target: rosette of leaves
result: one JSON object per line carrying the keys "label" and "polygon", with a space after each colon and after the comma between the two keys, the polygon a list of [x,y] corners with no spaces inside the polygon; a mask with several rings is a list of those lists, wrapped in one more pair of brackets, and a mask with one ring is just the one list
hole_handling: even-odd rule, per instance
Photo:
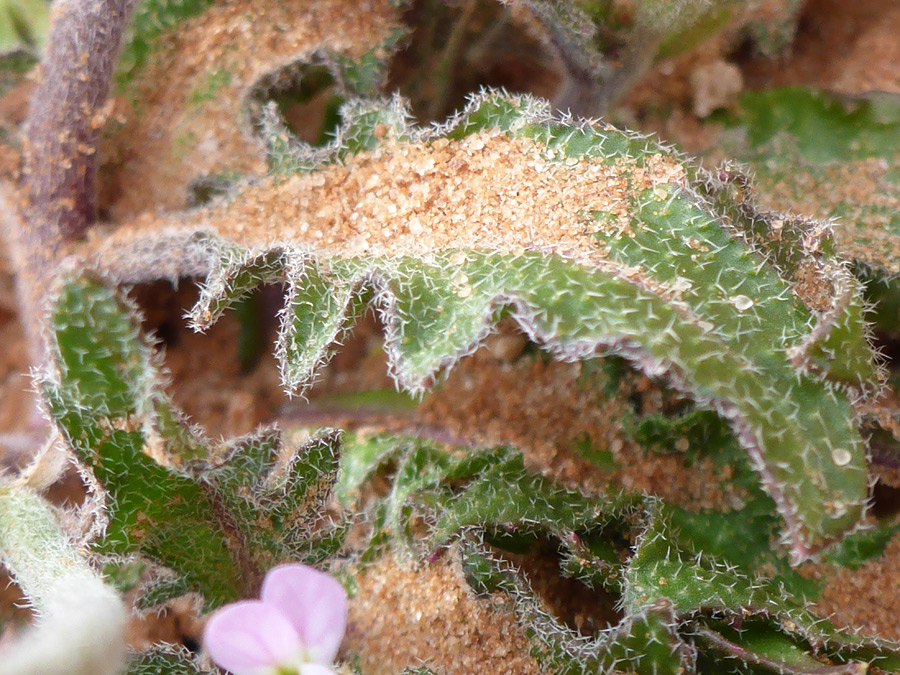
{"label": "rosette of leaves", "polygon": [[[652,375],[666,374],[676,387],[728,419],[778,506],[793,555],[800,560],[856,525],[864,509],[867,482],[862,444],[849,402],[878,388],[878,371],[867,339],[859,285],[833,253],[826,224],[758,212],[742,191],[744,184],[727,171],[713,176],[651,140],[600,125],[553,117],[544,102],[485,91],[444,128],[421,129],[411,125],[401,101],[348,103],[335,140],[323,149],[310,149],[290,134],[271,107],[262,120],[272,175],[248,180],[208,207],[125,225],[80,253],[116,281],[136,282],[187,269],[208,278],[191,320],[201,330],[261,283],[283,282],[288,290],[277,349],[286,389],[302,392],[362,309],[373,304],[382,314],[391,369],[399,385],[417,393],[479,345],[504,307],[527,335],[561,358],[574,359],[612,350]],[[796,236],[774,248],[755,234],[779,217]]]}
{"label": "rosette of leaves", "polygon": [[[470,587],[493,605],[514,613],[531,640],[533,654],[550,673],[705,673],[722,672],[831,673],[894,672],[900,668],[900,652],[895,644],[841,632],[808,610],[806,600],[775,581],[745,571],[694,548],[693,532],[673,526],[671,508],[653,498],[613,494],[590,497],[564,489],[525,470],[520,454],[505,448],[464,452],[439,448],[427,441],[383,436],[346,438],[338,495],[347,503],[355,503],[367,478],[380,471],[391,478],[388,493],[368,500],[371,541],[364,561],[390,552],[434,559],[438,555],[458,556]],[[568,625],[537,595],[522,558],[549,550],[557,557],[559,576],[577,579],[590,589],[616,597],[617,619],[588,636]]]}
{"label": "rosette of leaves", "polygon": [[[118,173],[125,200],[109,210],[122,221],[104,237],[64,242],[73,267],[99,270],[113,284],[189,275],[205,276],[204,292],[191,317],[201,330],[262,283],[281,282],[288,289],[278,348],[285,387],[302,392],[361,310],[374,305],[383,316],[392,371],[401,386],[418,393],[480,343],[504,311],[530,336],[560,358],[575,359],[609,351],[622,355],[651,375],[665,375],[681,390],[728,421],[778,507],[795,560],[807,557],[860,522],[866,495],[865,457],[850,403],[877,387],[878,371],[865,335],[860,288],[833,253],[828,226],[790,217],[783,241],[758,236],[784,218],[755,209],[741,177],[728,169],[713,175],[647,139],[599,124],[553,116],[545,103],[486,91],[443,127],[422,130],[411,123],[403,101],[353,100],[343,108],[343,123],[328,146],[315,151],[294,138],[272,106],[258,107],[249,95],[273,65],[256,63],[239,77],[211,77],[191,100],[207,107],[178,118],[191,128],[215,117],[214,143],[239,137],[241,167],[215,163],[196,169],[191,161],[199,136],[159,144],[177,176],[169,183],[138,180],[140,168]],[[189,590],[201,594],[208,608],[250,593],[262,568],[289,557],[319,562],[335,551],[341,534],[321,525],[319,507],[329,492],[336,466],[333,435],[318,436],[301,454],[283,453],[276,435],[264,432],[219,448],[186,425],[163,393],[151,347],[140,337],[134,312],[113,290],[86,275],[62,285],[50,312],[50,349],[41,388],[55,423],[91,485],[96,509],[91,550],[110,559],[109,574],[121,582],[144,560],[172,572],[143,596],[145,607]],[[586,516],[576,497],[558,494],[547,502],[547,485],[521,475],[513,457],[480,455],[447,464],[425,449],[421,486],[398,482],[410,496],[429,491],[441,500],[443,473],[451,469],[464,481],[479,464],[503,483],[531,490],[535,504],[497,503],[494,492],[471,481],[457,509],[438,509],[433,546],[486,522],[479,501],[501,520],[541,524],[567,512],[571,530],[604,517],[595,503]],[[185,188],[195,172],[224,170],[247,173],[210,204],[184,213],[134,215],[145,208],[167,209],[164,187]],[[187,4],[172,40],[184,42],[193,13],[197,35],[206,34],[202,22],[245,6]],[[623,498],[602,507],[613,518],[649,520],[633,539],[653,530],[653,505]],[[637,643],[652,644],[679,619],[677,602],[666,595],[670,621],[648,626]],[[161,77],[125,79],[123,87],[153,94],[169,74],[163,64]],[[383,512],[384,531],[407,526],[400,502]],[[353,63],[379,49],[389,31],[376,30],[377,37],[346,57]],[[868,658],[852,650],[828,645],[830,659]],[[303,48],[285,63],[314,62],[315,48]],[[227,26],[250,27],[243,14]],[[260,17],[282,11],[270,3]],[[632,598],[634,614],[647,609]]]}
{"label": "rosette of leaves", "polygon": [[[823,672],[858,672],[860,659],[894,669],[889,645],[837,634],[770,587],[733,568],[688,554],[660,504],[637,497],[585,498],[525,472],[520,455],[507,449],[448,453],[420,440],[377,437],[351,439],[341,469],[338,494],[347,504],[371,474],[390,461],[396,465],[389,493],[370,510],[374,536],[369,558],[389,541],[421,554],[459,540],[461,559],[476,592],[502,592],[534,642],[535,653],[553,672],[610,672],[627,667],[639,672],[674,672],[693,665],[696,651],[715,662],[722,655],[748,664],[782,668],[781,672],[815,672],[825,658],[838,664]],[[142,559],[165,565],[174,573],[144,592],[144,606],[187,591],[200,592],[209,607],[246,592],[256,576],[252,567],[289,559],[321,560],[334,550],[335,539],[311,532],[315,510],[335,480],[336,462],[333,440],[323,436],[286,462],[274,461],[277,438],[265,434],[235,442],[223,451],[210,450],[198,434],[184,425],[161,391],[153,352],[140,336],[135,315],[117,293],[96,282],[78,279],[62,288],[53,318],[55,369],[46,375],[44,392],[56,420],[108,514],[92,549],[107,559],[106,573],[120,584]],[[581,638],[546,611],[522,578],[483,544],[514,550],[548,536],[560,546],[562,573],[620,595],[626,611],[622,622],[592,639]],[[162,647],[136,657],[129,672],[205,672],[186,653]],[[737,618],[750,622],[748,615],[759,623],[743,630]],[[424,516],[426,531],[415,525]]]}

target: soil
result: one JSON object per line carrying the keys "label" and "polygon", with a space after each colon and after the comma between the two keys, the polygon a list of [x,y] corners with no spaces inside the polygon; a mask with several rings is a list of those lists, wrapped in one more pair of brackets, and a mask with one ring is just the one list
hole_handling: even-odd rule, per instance
{"label": "soil", "polygon": [[[523,450],[528,468],[592,494],[614,485],[655,495],[685,507],[724,506],[741,501],[726,473],[705,462],[688,466],[683,454],[647,454],[624,433],[621,420],[626,405],[638,398],[646,413],[670,409],[678,399],[658,383],[631,372],[614,395],[601,400],[584,381],[591,371],[586,364],[553,362],[506,324],[482,349],[460,363],[440,386],[409,413],[341,409],[316,404],[335,394],[392,387],[380,345],[381,328],[371,316],[360,322],[305,401],[289,400],[282,394],[272,349],[265,350],[251,368],[242,363],[238,345],[241,323],[228,314],[204,335],[189,332],[181,318],[197,296],[196,286],[186,278],[177,289],[163,283],[140,287],[134,293],[147,317],[147,327],[159,335],[175,401],[213,436],[231,437],[274,422],[287,430],[302,425],[370,426],[403,431],[412,429],[469,444],[511,444]],[[698,120],[692,74],[712,63],[736,64],[743,87],[759,88],[792,84],[814,84],[849,94],[875,89],[900,93],[900,9],[893,0],[811,0],[804,8],[792,54],[776,61],[742,53],[739,45],[718,42],[661,65],[636,88],[621,113],[689,149],[709,145],[711,131]],[[529,653],[525,636],[508,614],[473,599],[449,555],[427,565],[386,556],[360,572],[351,605],[345,653],[358,655],[366,672],[392,674],[407,666],[427,665],[447,673],[540,673]],[[837,624],[900,641],[900,596],[896,572],[900,569],[900,533],[889,542],[883,554],[854,570],[824,564],[804,566],[803,573],[820,580],[824,590],[817,609]],[[28,376],[27,352],[17,313],[12,274],[6,265],[0,267],[0,442],[0,468],[20,469],[39,445],[44,432]],[[137,202],[114,189],[105,199],[110,214],[131,215],[145,209],[180,208],[184,188],[193,175],[190,156],[174,175],[153,173],[154,152],[166,152],[172,138],[150,153],[147,139],[160,131],[156,128],[135,130],[133,138],[109,156],[116,184],[146,182],[149,190]],[[196,647],[202,625],[190,603],[178,603],[162,614],[134,620],[130,638],[138,649],[154,639],[171,639]],[[236,137],[219,148],[240,147],[235,159],[214,165],[257,173],[256,156]],[[0,626],[5,616],[22,616],[15,587],[0,579]],[[613,455],[614,465],[594,465],[575,449],[583,442]],[[78,499],[78,485],[70,476],[56,501]],[[347,190],[348,168],[337,167],[334,185]],[[270,345],[275,325],[271,310],[261,328]],[[393,180],[409,167],[394,167],[382,174]],[[651,112],[663,105],[670,113],[663,121]],[[387,233],[380,241],[389,244],[398,233]],[[279,11],[276,3],[263,3],[268,11]],[[573,591],[549,589],[549,594]],[[203,48],[193,46],[199,59]]]}
{"label": "soil", "polygon": [[357,576],[358,592],[351,602],[345,650],[362,655],[360,663],[364,671],[378,675],[393,675],[410,666],[426,666],[449,675],[508,673],[512,675],[536,675],[542,671],[529,653],[528,641],[521,628],[508,613],[474,599],[460,571],[446,558],[425,566],[395,560],[388,556]]}

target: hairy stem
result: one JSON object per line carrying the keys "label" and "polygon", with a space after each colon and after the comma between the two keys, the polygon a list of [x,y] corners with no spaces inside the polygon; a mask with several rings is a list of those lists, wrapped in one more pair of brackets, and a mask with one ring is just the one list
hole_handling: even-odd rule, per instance
{"label": "hairy stem", "polygon": [[117,594],[80,556],[77,549],[62,530],[49,505],[35,492],[15,485],[2,485],[0,489],[0,561],[9,571],[41,618],[40,623],[6,646],[0,659],[0,675],[116,675],[124,670],[126,651],[125,633],[127,612]]}
{"label": "hairy stem", "polygon": [[124,30],[136,0],[57,0],[53,6],[53,18],[46,49],[25,121],[25,159],[21,190],[18,194],[6,193],[0,195],[15,266],[21,318],[28,337],[29,355],[34,366],[41,363],[44,350],[41,323],[45,296],[58,269],[65,243],[81,238],[96,218],[97,140],[104,116],[103,112]]}
{"label": "hairy stem", "polygon": [[66,240],[80,238],[96,218],[96,143],[115,63],[125,26],[136,0],[57,0],[53,9],[53,20],[37,86],[31,100],[26,120],[26,148],[24,178],[29,216],[29,227],[39,239],[52,241],[57,235]]}

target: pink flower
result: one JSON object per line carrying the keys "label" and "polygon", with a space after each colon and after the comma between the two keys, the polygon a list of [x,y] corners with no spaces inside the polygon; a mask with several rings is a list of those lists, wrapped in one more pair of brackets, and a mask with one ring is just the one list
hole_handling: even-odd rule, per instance
{"label": "pink flower", "polygon": [[328,575],[301,564],[286,564],[274,568],[267,573],[262,586],[261,599],[243,601],[228,605],[216,611],[207,623],[204,634],[205,647],[216,664],[236,675],[335,675],[328,666],[333,662],[346,628],[347,596],[341,584]]}

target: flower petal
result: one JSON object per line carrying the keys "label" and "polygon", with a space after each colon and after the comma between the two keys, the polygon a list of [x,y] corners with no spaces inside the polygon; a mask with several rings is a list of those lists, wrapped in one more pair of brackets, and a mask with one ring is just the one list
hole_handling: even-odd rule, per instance
{"label": "flower petal", "polygon": [[302,564],[288,564],[273,568],[267,573],[262,586],[261,595],[262,601],[274,605],[285,614],[299,634],[307,651],[309,661],[322,664],[329,664],[333,662],[346,628],[347,602],[346,592],[338,581],[326,574]]}
{"label": "flower petal", "polygon": [[214,662],[235,675],[263,675],[280,665],[296,662],[303,648],[300,637],[286,616],[275,606],[254,600],[227,605],[213,614],[205,627],[203,643]]}

